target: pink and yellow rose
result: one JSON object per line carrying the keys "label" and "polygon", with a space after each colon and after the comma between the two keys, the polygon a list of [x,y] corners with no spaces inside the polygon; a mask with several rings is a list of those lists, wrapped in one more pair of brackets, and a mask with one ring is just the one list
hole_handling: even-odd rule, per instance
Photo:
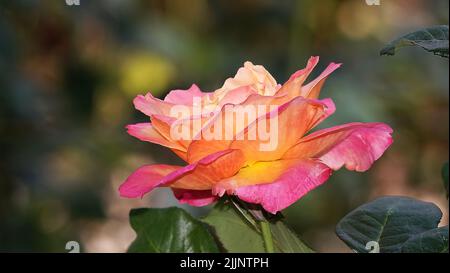
{"label": "pink and yellow rose", "polygon": [[[247,62],[240,68],[235,76],[226,80],[222,87],[212,92],[203,92],[194,84],[187,90],[173,90],[162,100],[153,97],[150,93],[136,97],[134,101],[135,108],[150,117],[150,122],[127,125],[128,133],[143,141],[155,143],[169,148],[187,163],[186,166],[179,166],[159,164],[142,166],[129,176],[119,189],[121,196],[131,198],[140,197],[158,187],[170,187],[178,201],[195,206],[203,206],[211,203],[224,194],[235,195],[247,202],[259,204],[271,213],[275,213],[287,207],[313,189],[325,182],[330,176],[333,170],[337,170],[344,166],[348,169],[361,172],[368,170],[392,143],[392,129],[384,123],[362,123],[358,122],[341,125],[309,133],[315,126],[334,113],[335,107],[331,99],[318,99],[321,89],[326,79],[340,64],[331,63],[317,78],[305,84],[307,78],[319,61],[319,57],[311,57],[306,67],[296,72],[282,85],[278,84],[264,67]],[[212,139],[204,137],[204,133],[224,118],[223,113],[227,107],[235,108],[244,106],[263,106],[264,112],[255,117],[247,119],[244,128],[239,128],[233,123],[225,123],[225,127],[230,125],[234,134],[233,138]],[[277,145],[275,149],[260,150],[263,139],[246,137],[252,129],[262,122],[270,122],[277,120]],[[182,125],[189,121],[199,121],[200,128],[189,127],[192,138],[174,138],[172,128],[181,121]],[[181,117],[173,113],[173,107],[182,105],[190,109],[199,106],[195,104],[200,104],[204,112]]]}

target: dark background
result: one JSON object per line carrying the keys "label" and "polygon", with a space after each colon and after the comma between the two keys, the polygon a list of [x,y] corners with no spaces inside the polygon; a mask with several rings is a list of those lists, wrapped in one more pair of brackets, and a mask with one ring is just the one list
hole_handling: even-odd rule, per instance
{"label": "dark background", "polygon": [[[194,82],[204,90],[215,90],[247,60],[264,65],[281,84],[297,69],[303,68],[310,55],[321,55],[321,61],[316,76],[330,61],[343,62],[343,66],[328,79],[321,96],[335,99],[337,111],[322,127],[355,121],[389,123],[394,129],[394,144],[368,173],[353,173],[343,170],[336,172],[327,183],[312,192],[285,211],[288,221],[309,245],[322,252],[351,251],[334,236],[334,227],[339,219],[359,205],[378,196],[387,194],[406,195],[437,203],[444,212],[443,224],[448,222],[448,205],[440,178],[440,167],[448,160],[449,122],[448,60],[428,54],[419,49],[404,49],[393,57],[379,57],[379,50],[389,41],[402,34],[425,26],[448,23],[448,0],[381,0],[381,6],[367,6],[363,0],[327,1],[231,1],[183,0],[157,1],[81,0],[80,6],[69,6],[63,1],[1,0],[0,5],[0,251],[64,252],[65,242],[72,240],[79,241],[84,252],[123,252],[135,236],[128,223],[128,212],[132,207],[147,206],[165,207],[177,204],[169,191],[158,190],[140,200],[119,199],[117,189],[121,182],[138,166],[155,162],[177,164],[182,162],[168,150],[153,144],[141,142],[125,133],[124,125],[145,120],[145,116],[134,109],[131,102],[134,96],[150,91],[161,99],[170,89],[187,88]],[[204,215],[208,209],[187,208],[194,215]]]}

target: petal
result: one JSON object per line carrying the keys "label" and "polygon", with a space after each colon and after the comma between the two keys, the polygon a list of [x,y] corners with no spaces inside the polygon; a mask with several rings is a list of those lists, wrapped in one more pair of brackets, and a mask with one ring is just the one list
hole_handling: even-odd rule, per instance
{"label": "petal", "polygon": [[304,82],[309,75],[319,62],[319,56],[312,56],[308,61],[306,67],[303,69],[297,71],[290,76],[289,81],[300,81]]}
{"label": "petal", "polygon": [[325,82],[326,78],[335,70],[341,66],[341,64],[331,63],[316,79],[304,86],[302,86],[315,67],[319,61],[319,57],[315,56],[310,58],[307,65],[305,69],[300,70],[294,73],[289,79],[280,89],[276,94],[283,94],[288,95],[289,98],[300,96],[307,98],[316,99],[318,98],[322,87]]}
{"label": "petal", "polygon": [[145,141],[161,145],[170,148],[186,152],[186,148],[179,144],[178,142],[169,140],[162,135],[153,127],[151,123],[138,123],[136,124],[131,124],[126,126],[128,133],[133,136],[141,140],[141,141]]}
{"label": "petal", "polygon": [[226,192],[232,195],[237,188],[247,186],[259,184],[267,184],[277,180],[281,175],[292,167],[296,165],[300,160],[296,159],[289,159],[287,160],[263,161],[253,163],[253,164],[241,168],[237,174],[229,178],[227,178],[214,185],[213,190],[213,194],[221,196]]}
{"label": "petal", "polygon": [[246,86],[250,86],[260,94],[263,95],[272,95],[276,92],[277,88],[277,84],[275,80],[267,70],[263,66],[259,65],[255,65],[250,62],[245,62],[243,67],[241,67],[233,78],[227,79],[222,87],[214,92],[216,97],[221,99],[230,91],[240,87]]}
{"label": "petal", "polygon": [[194,98],[198,98],[201,99],[204,95],[208,94],[203,92],[202,92],[197,85],[193,84],[189,89],[185,90],[174,90],[170,91],[164,99],[164,101],[169,103],[176,104],[187,105],[192,106],[194,101]]}
{"label": "petal", "polygon": [[186,166],[175,171],[168,176],[166,179],[172,183],[167,185],[173,188],[195,190],[210,190],[218,182],[235,174],[244,166],[245,162],[242,152],[238,150],[233,150],[229,149],[209,155],[197,162]]}
{"label": "petal", "polygon": [[[180,143],[180,145],[184,147],[184,151],[186,152],[188,148],[194,140],[201,138],[201,132],[203,128],[207,127],[210,121],[214,119],[214,117],[210,117],[210,115],[215,115],[215,112],[212,112],[208,114],[203,114],[195,116],[191,116],[186,118],[177,119],[165,116],[156,115],[152,116],[151,120],[153,125],[158,132],[165,137],[171,141]],[[208,153],[201,157],[198,157],[194,160],[187,160],[187,154],[182,157],[190,163],[195,162],[208,155],[213,153]],[[220,151],[224,149],[214,151],[216,152]]]}
{"label": "petal", "polygon": [[[239,149],[243,152],[248,164],[258,161],[270,161],[280,159],[286,151],[297,143],[304,134],[313,128],[333,111],[334,107],[331,100],[327,100],[326,103],[316,100],[309,100],[302,97],[297,97],[273,111],[260,118],[245,129],[242,133],[238,134],[229,147],[231,149]],[[329,105],[332,109],[327,109]]]}
{"label": "petal", "polygon": [[244,163],[240,151],[232,150],[228,150],[210,155],[195,163],[184,167],[168,165],[147,165],[138,169],[132,174],[128,178],[119,188],[121,196],[130,198],[141,197],[155,188],[161,186],[167,186],[178,189],[195,190],[210,190],[214,184],[221,180],[232,176],[237,173]]}
{"label": "petal", "polygon": [[301,87],[301,89],[300,96],[307,97],[305,98],[317,99],[319,96],[321,89],[325,82],[327,78],[330,74],[341,66],[341,64],[333,63],[332,63],[328,65],[328,66],[316,79],[306,85]]}
{"label": "petal", "polygon": [[186,161],[187,159],[187,148],[190,144],[190,140],[178,139],[173,139],[171,131],[172,126],[176,119],[167,116],[161,115],[152,115],[151,118],[152,125],[155,130],[161,135],[175,146],[178,147],[171,150],[176,153],[179,157]]}
{"label": "petal", "polygon": [[169,116],[170,114],[170,110],[173,105],[173,104],[163,101],[152,96],[151,93],[147,93],[145,96],[141,95],[138,95],[133,101],[135,108],[148,116],[151,116],[156,114],[161,115]]}
{"label": "petal", "polygon": [[[235,124],[237,120],[231,123],[225,119],[226,114],[222,112],[220,116],[210,124],[202,129],[202,134],[214,127],[221,128],[217,123],[223,124],[223,127],[231,130],[235,134],[230,137],[221,132],[221,138],[209,139],[201,138],[192,142],[188,147],[187,158],[188,162],[194,162],[200,158],[212,153],[227,149],[238,149],[243,151],[248,163],[259,161],[266,161],[278,159],[292,146],[296,144],[303,135],[325,118],[333,113],[335,108],[333,102],[329,99],[323,101],[306,99],[301,97],[297,97],[273,110],[260,116],[258,112],[255,116],[259,116],[254,122],[244,124],[240,129]],[[232,110],[237,111],[243,107],[245,105],[238,105]],[[260,105],[247,105],[257,107]],[[262,105],[264,109],[267,106]]]}
{"label": "petal", "polygon": [[[236,188],[233,193],[243,200],[250,203],[261,204],[266,211],[274,214],[292,204],[313,189],[322,184],[328,179],[331,174],[331,169],[324,164],[316,161],[306,160],[297,160],[293,161],[289,160],[285,163],[286,168],[283,168],[283,164],[271,165],[271,161],[267,163],[266,170],[270,170],[272,176],[278,173],[278,177],[270,183],[250,185]],[[258,179],[265,182],[268,180],[260,175]],[[256,179],[251,182],[258,182]],[[240,176],[240,172],[236,177]],[[234,178],[237,180],[240,178]]]}
{"label": "petal", "polygon": [[318,158],[332,169],[336,170],[344,166],[349,170],[364,171],[370,168],[374,161],[378,159],[393,142],[391,134],[393,131],[388,125],[381,123],[352,123],[317,131],[307,136],[300,140],[300,142],[289,150],[282,158]]}
{"label": "petal", "polygon": [[[278,106],[289,102],[289,98],[285,95],[265,96],[254,93],[247,92],[239,99],[234,100],[236,101],[229,101],[226,103],[221,103],[221,108],[212,118],[202,119],[204,125],[199,132],[194,132],[194,136],[195,136],[189,146],[187,160],[189,162],[194,162],[209,154],[217,152],[228,148],[236,134],[241,132],[234,128],[233,123],[226,122],[224,118],[225,107],[231,106],[235,108],[244,108],[250,106],[258,106],[265,111],[258,111],[258,116],[256,116],[252,119],[247,120],[246,125],[250,124],[258,118],[265,117],[271,106]],[[207,130],[208,130],[219,123],[220,123],[226,128],[234,133],[231,138],[219,139],[205,139],[202,135]],[[332,114],[334,108],[334,104],[327,101],[324,101],[328,108],[327,113]],[[242,103],[235,105],[241,99],[247,96],[247,97]],[[227,96],[234,92],[234,90],[225,96],[224,101]],[[248,87],[245,89],[248,91]]]}
{"label": "petal", "polygon": [[[151,118],[152,124],[157,131],[167,139],[171,141],[178,141],[183,147],[187,148],[190,144],[192,140],[192,135],[195,135],[196,131],[199,131],[201,128],[195,130],[194,129],[195,120],[200,120],[199,123],[201,124],[207,119],[201,116],[199,117],[191,117],[180,119],[175,118],[162,115],[153,115]],[[180,135],[175,135],[172,130],[176,131],[183,128],[185,126],[188,132],[182,132],[178,134]]]}
{"label": "petal", "polygon": [[291,76],[289,79],[277,92],[278,95],[288,95],[289,98],[293,98],[298,96],[300,95],[301,87],[302,85],[315,67],[318,63],[319,61],[319,57],[317,56],[312,56],[308,61],[306,68],[297,71],[293,74]]}
{"label": "petal", "polygon": [[250,86],[243,86],[229,91],[220,101],[218,106],[220,107],[227,104],[240,104],[244,102],[251,95],[257,94],[254,89]]}
{"label": "petal", "polygon": [[173,189],[174,196],[178,199],[181,204],[188,204],[192,206],[205,206],[210,204],[216,201],[219,197],[212,195],[211,190],[189,190],[177,189]]}
{"label": "petal", "polygon": [[187,157],[187,162],[191,163],[196,161],[203,157],[207,156],[208,154],[212,154],[223,150],[228,148],[230,143],[231,143],[231,140],[205,140],[201,139],[203,140],[194,140],[188,148]]}
{"label": "petal", "polygon": [[182,167],[167,165],[159,164],[161,165],[146,165],[139,168],[127,178],[125,182],[119,187],[119,192],[122,197],[132,198],[141,197],[148,192],[159,186],[164,182],[163,178],[167,175]]}
{"label": "petal", "polygon": [[172,139],[171,136],[171,128],[172,124],[176,121],[176,119],[168,116],[155,114],[151,116],[151,122],[156,131],[157,131],[163,136],[167,139]]}
{"label": "petal", "polygon": [[277,94],[273,96],[266,96],[258,94],[252,94],[248,96],[246,100],[241,103],[241,105],[245,106],[246,105],[263,105],[267,106],[274,105],[281,105],[291,100],[287,95]]}

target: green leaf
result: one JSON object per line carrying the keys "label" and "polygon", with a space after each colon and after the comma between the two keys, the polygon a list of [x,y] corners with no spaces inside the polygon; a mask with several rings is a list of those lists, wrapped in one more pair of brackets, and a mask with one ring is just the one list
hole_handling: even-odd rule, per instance
{"label": "green leaf", "polygon": [[154,208],[143,208],[130,210],[130,222],[137,235],[135,240],[128,249],[128,252],[143,252],[160,253],[181,252],[185,253],[210,252],[219,252],[219,249],[213,237],[209,232],[206,225],[194,218],[182,209],[173,207],[160,209]]}
{"label": "green leaf", "polygon": [[446,190],[447,194],[447,199],[449,195],[449,163],[447,163],[449,162],[445,163],[442,169],[442,175],[444,186]]}
{"label": "green leaf", "polygon": [[370,242],[376,242],[379,246],[381,252],[401,252],[403,245],[409,240],[422,233],[436,228],[442,216],[440,209],[434,204],[405,197],[397,197],[392,196],[380,198],[359,207],[348,214],[339,222],[336,228],[336,232],[339,238],[345,242],[349,247],[359,252],[368,252],[366,245]]}
{"label": "green leaf", "polygon": [[[218,238],[225,249],[229,252],[234,252],[249,253],[247,252],[261,253],[265,252],[264,243],[261,236],[261,231],[258,222],[254,220],[250,214],[244,211],[239,211],[229,203],[219,202],[207,216],[202,220],[212,226]],[[303,243],[281,220],[277,220],[270,223],[271,230],[274,242],[276,252],[298,252],[296,253],[312,252],[312,250]]]}
{"label": "green leaf", "polygon": [[446,227],[442,227],[433,229],[419,234],[406,241],[402,248],[402,252],[413,253],[449,253],[449,243],[448,239],[449,233],[449,229],[447,225]]}
{"label": "green leaf", "polygon": [[313,253],[314,251],[310,248],[303,242],[300,239],[283,221],[280,220],[271,224],[271,227],[273,238],[275,242],[276,246],[280,252],[287,253]]}
{"label": "green leaf", "polygon": [[429,52],[431,52],[442,57],[448,58],[449,56],[448,50],[449,46],[448,35],[448,25],[441,25],[422,29],[405,35],[391,42],[387,45],[380,51],[380,55],[395,55],[396,50],[403,47],[410,46],[416,46],[420,47]]}
{"label": "green leaf", "polygon": [[[240,216],[232,207],[222,202],[218,202],[209,214],[204,218],[202,220],[213,227],[213,229],[225,249],[229,252],[235,252],[250,253],[248,252],[260,253],[265,252],[264,244],[258,231],[245,218]],[[256,221],[252,223],[256,225]]]}

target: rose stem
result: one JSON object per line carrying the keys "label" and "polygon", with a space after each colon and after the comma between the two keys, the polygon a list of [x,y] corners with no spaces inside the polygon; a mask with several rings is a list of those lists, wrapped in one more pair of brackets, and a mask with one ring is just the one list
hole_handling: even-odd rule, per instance
{"label": "rose stem", "polygon": [[267,253],[274,253],[274,248],[273,243],[272,236],[269,224],[267,221],[260,221],[262,235]]}

